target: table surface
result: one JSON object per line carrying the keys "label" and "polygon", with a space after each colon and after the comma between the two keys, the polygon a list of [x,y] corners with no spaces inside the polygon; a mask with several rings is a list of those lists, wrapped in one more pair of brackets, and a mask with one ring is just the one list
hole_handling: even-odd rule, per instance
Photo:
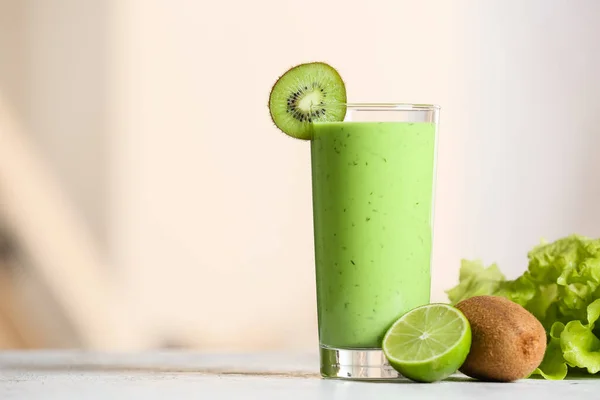
{"label": "table surface", "polygon": [[473,381],[461,375],[452,376],[449,380],[433,384],[421,384],[409,382],[383,383],[322,380],[317,373],[318,357],[314,354],[274,353],[246,354],[213,354],[171,351],[135,354],[105,354],[74,351],[36,351],[32,352],[0,352],[0,399],[50,400],[55,399],[145,399],[258,399],[262,400],[277,399],[293,400],[298,399],[375,399],[380,400],[397,399],[542,399],[593,399],[600,399],[600,378],[593,378],[559,381],[546,381],[538,379],[523,380],[512,383],[486,383]]}

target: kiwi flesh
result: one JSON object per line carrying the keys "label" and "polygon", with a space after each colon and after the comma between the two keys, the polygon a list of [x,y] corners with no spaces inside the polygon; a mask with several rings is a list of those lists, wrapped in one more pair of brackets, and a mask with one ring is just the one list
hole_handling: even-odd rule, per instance
{"label": "kiwi flesh", "polygon": [[507,382],[513,381],[527,377],[537,368],[543,359],[546,348],[546,334],[542,325],[531,313],[521,306],[505,298],[496,296],[476,296],[460,302],[455,306],[468,318],[472,332],[472,342],[469,355],[459,370],[464,374],[473,378],[484,381]]}
{"label": "kiwi flesh", "polygon": [[343,121],[346,113],[346,91],[344,82],[338,72],[328,64],[321,62],[312,62],[298,65],[290,69],[279,78],[271,90],[269,101],[269,108],[272,120],[278,128],[291,137],[307,140],[312,137],[312,122],[336,122]]}

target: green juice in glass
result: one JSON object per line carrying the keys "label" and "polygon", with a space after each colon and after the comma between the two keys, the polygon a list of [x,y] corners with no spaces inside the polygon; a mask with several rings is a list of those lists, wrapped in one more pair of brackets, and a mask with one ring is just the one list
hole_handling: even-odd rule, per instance
{"label": "green juice in glass", "polygon": [[423,122],[315,122],[311,146],[317,293],[320,344],[327,347],[340,348],[380,348],[383,336],[391,324],[404,313],[415,307],[428,303],[430,299],[430,265],[432,238],[432,204],[434,181],[435,145],[435,124]]}

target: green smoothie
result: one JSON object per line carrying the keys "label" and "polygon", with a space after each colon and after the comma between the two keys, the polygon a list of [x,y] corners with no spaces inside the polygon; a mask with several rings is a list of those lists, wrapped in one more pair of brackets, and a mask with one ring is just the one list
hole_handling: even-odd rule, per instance
{"label": "green smoothie", "polygon": [[432,201],[434,177],[435,127],[432,123],[380,122],[315,122],[311,144],[314,224],[319,335],[321,345],[339,348],[380,348],[383,336],[389,326],[404,313],[417,306],[428,303],[430,299],[430,263],[432,236]]}

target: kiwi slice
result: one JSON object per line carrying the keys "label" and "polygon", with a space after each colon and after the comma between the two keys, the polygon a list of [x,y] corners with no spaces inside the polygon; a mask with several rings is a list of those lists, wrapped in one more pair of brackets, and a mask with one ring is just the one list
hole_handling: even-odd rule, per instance
{"label": "kiwi slice", "polygon": [[346,113],[346,91],[344,83],[338,72],[328,64],[321,62],[313,62],[299,65],[290,69],[278,79],[271,91],[269,101],[269,107],[272,120],[278,128],[291,137],[308,140],[312,135],[312,123],[326,121],[343,121]]}

